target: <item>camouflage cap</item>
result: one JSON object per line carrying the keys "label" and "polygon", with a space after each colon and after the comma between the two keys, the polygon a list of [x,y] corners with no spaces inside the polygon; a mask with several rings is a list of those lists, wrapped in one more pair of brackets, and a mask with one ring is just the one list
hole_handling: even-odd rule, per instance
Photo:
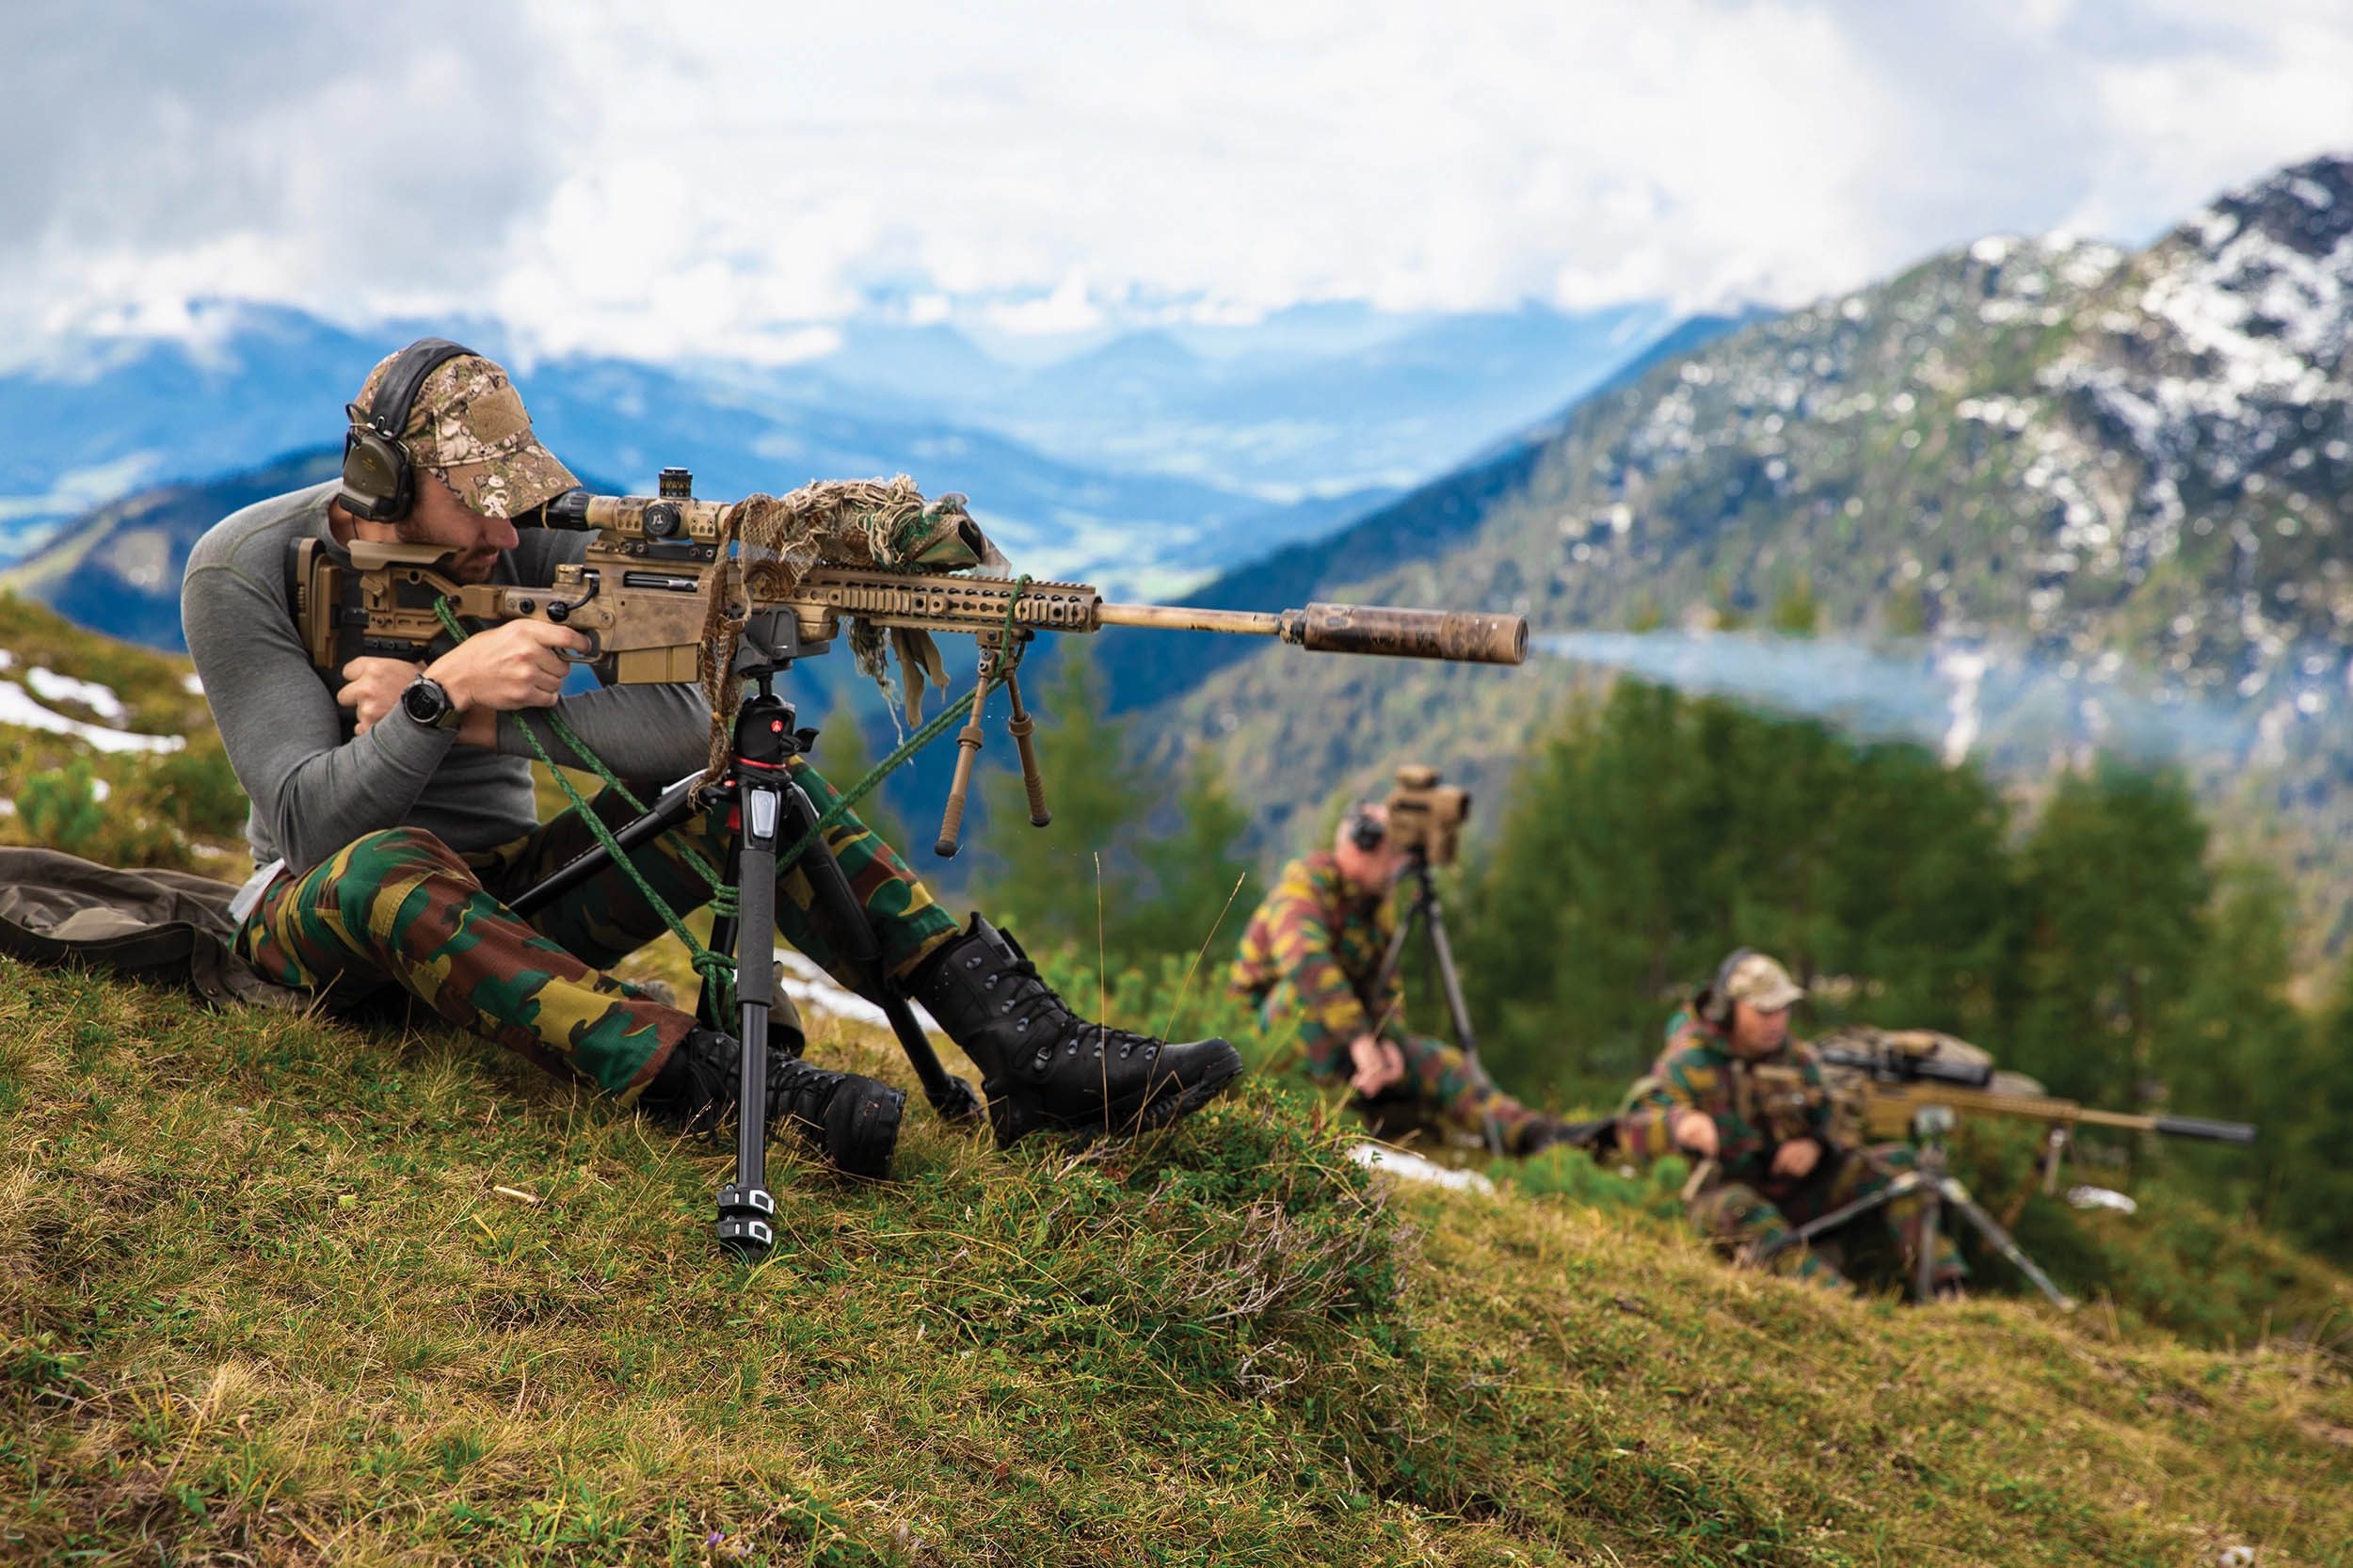
{"label": "camouflage cap", "polygon": [[1745,1000],[1759,1011],[1773,1012],[1787,1008],[1804,997],[1805,991],[1794,983],[1785,968],[1768,955],[1751,952],[1734,965],[1723,984],[1723,997],[1730,1001]]}
{"label": "camouflage cap", "polygon": [[[442,482],[472,510],[491,518],[515,519],[580,484],[577,479],[537,440],[521,400],[503,368],[486,358],[464,354],[437,366],[424,380],[400,435],[413,465]],[[399,354],[381,360],[369,375],[356,402],[361,409],[372,408],[376,390]]]}

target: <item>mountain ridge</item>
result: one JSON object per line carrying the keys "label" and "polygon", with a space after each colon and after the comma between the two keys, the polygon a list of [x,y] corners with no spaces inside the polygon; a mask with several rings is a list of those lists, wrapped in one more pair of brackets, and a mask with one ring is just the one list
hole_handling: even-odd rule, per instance
{"label": "mountain ridge", "polygon": [[[1449,527],[1449,548],[1405,560],[1353,553],[1389,518],[1463,477],[1441,480],[1350,530],[1292,553],[1293,569],[1329,597],[1528,614],[1538,632],[1752,623],[1796,600],[1825,633],[1867,643],[1903,636],[2047,677],[2033,702],[1982,714],[1981,749],[2014,778],[2080,761],[2126,695],[2158,706],[2223,705],[2247,739],[2233,754],[2185,758],[2214,792],[2247,788],[2250,763],[2266,778],[2249,819],[2297,807],[2296,860],[2332,928],[2344,909],[2346,767],[2337,730],[2353,660],[2353,594],[2343,546],[2353,486],[2353,391],[2339,346],[2353,312],[2353,160],[2326,156],[2225,193],[2138,254],[2074,240],[1989,238],[1930,256],[1887,280],[1738,328],[1578,403],[1512,460],[1512,482]],[[1237,660],[1152,714],[1168,745],[1213,744],[1280,844],[1333,792],[1377,789],[1389,759],[1420,754],[1492,790],[1525,734],[1583,678],[1546,662],[1515,672],[1416,668],[1373,678],[1334,663],[1258,655]]]}

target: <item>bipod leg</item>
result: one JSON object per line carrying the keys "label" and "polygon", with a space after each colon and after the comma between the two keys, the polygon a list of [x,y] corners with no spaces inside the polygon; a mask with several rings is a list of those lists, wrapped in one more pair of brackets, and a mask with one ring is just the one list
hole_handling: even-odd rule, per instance
{"label": "bipod leg", "polygon": [[1947,1177],[1944,1181],[1945,1198],[2002,1256],[2025,1274],[2057,1308],[2064,1312],[2076,1311],[2078,1304],[2060,1289],[2002,1227],[1976,1203],[1959,1182]]}
{"label": "bipod leg", "polygon": [[[881,1006],[929,1101],[941,1119],[959,1124],[978,1119],[983,1107],[971,1085],[949,1073],[942,1064],[902,992],[883,969],[879,939],[830,847],[820,838],[804,853],[796,866],[805,876],[849,968],[861,978],[865,993]],[[796,840],[813,827],[820,814],[799,784],[786,776],[781,781],[787,837]]]}
{"label": "bipod leg", "polygon": [[1032,742],[1035,719],[1024,707],[1017,677],[1009,666],[1003,677],[1012,710],[1008,728],[1016,745],[1030,812],[1029,819],[1032,826],[1043,828],[1051,824],[1051,814],[1046,803],[1042,776]]}

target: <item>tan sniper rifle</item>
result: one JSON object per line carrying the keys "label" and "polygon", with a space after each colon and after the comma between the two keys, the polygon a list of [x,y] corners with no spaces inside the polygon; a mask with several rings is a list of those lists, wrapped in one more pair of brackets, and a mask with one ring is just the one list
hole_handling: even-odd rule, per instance
{"label": "tan sniper rifle", "polygon": [[882,633],[898,648],[912,715],[926,680],[947,684],[930,632],[972,633],[981,647],[978,683],[936,851],[955,854],[984,702],[993,684],[1005,686],[1033,824],[1050,821],[1030,738],[1032,727],[1003,644],[1044,631],[1087,634],[1115,625],[1271,636],[1313,650],[1518,665],[1526,654],[1524,616],[1321,603],[1274,614],[1111,602],[1089,584],[904,569],[908,557],[962,565],[994,557],[952,494],[920,505],[927,543],[888,565],[845,566],[823,558],[843,538],[864,547],[856,527],[803,540],[805,567],[787,550],[746,548],[753,523],[809,493],[726,504],[694,500],[683,471],[664,470],[661,497],[596,497],[576,489],[548,504],[546,523],[595,532],[582,563],[558,567],[548,587],[459,583],[445,573],[448,552],[435,546],[352,541],[346,568],[315,540],[303,540],[292,564],[299,632],[313,664],[331,675],[362,655],[427,662],[452,645],[440,607],[479,624],[535,618],[584,633],[591,647],[578,658],[608,683],[700,681],[717,712],[741,687],[712,664],[738,669],[746,656],[773,666],[823,652],[847,628],[862,664],[879,672]]}

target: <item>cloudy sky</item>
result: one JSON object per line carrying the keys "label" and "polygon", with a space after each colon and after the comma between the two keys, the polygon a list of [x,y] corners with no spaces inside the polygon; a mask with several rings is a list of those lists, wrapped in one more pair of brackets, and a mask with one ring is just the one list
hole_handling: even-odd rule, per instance
{"label": "cloudy sky", "polygon": [[1356,299],[1401,311],[1665,297],[1685,305],[1793,301],[1863,282],[1934,248],[1990,232],[2063,229],[2143,243],[2218,189],[2314,152],[2353,150],[2353,0],[927,0],[863,6],[732,0],[664,7],[611,0],[417,0],[354,8],[297,0],[9,0],[0,23],[0,351],[94,320],[168,323],[190,296],[284,300],[347,322],[424,310],[502,315],[540,347],[793,356],[823,344],[822,324],[874,308],[1045,336],[1169,312],[1241,320],[1301,300]]}

